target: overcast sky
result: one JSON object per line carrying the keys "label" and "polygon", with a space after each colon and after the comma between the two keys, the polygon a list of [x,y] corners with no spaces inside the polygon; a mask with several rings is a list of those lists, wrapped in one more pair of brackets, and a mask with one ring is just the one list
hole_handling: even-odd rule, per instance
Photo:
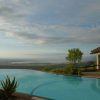
{"label": "overcast sky", "polygon": [[65,60],[65,56],[67,52],[68,49],[73,48],[79,48],[83,51],[85,56],[88,56],[91,50],[99,46],[100,46],[100,0],[0,0],[0,58],[19,58],[24,59],[22,58],[32,59],[40,61],[51,62],[64,62]]}

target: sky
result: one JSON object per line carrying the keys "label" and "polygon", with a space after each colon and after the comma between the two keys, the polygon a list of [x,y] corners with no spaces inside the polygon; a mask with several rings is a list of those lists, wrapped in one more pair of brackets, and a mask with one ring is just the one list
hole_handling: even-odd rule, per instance
{"label": "sky", "polygon": [[100,46],[100,0],[0,0],[0,58],[22,59],[33,59],[33,61],[44,62],[65,62],[65,58],[67,53],[67,50],[73,48],[80,48],[81,50],[84,54],[84,58],[89,57],[90,55],[90,51],[95,48],[99,46]]}

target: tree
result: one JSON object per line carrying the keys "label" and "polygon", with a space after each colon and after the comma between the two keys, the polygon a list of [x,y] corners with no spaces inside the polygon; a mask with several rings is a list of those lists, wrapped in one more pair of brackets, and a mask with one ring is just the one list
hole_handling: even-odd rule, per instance
{"label": "tree", "polygon": [[79,63],[82,59],[83,54],[79,48],[72,48],[74,49],[69,49],[68,52],[66,59],[72,63],[75,64],[75,63]]}

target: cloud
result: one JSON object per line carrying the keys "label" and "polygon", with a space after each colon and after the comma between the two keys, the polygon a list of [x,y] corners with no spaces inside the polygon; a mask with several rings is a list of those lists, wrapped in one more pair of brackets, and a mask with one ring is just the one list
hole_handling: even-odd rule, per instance
{"label": "cloud", "polygon": [[24,41],[22,42],[29,42],[35,44],[33,43],[38,44],[55,44],[59,43],[61,44],[74,43],[78,43],[85,44],[83,43],[89,44],[87,43],[94,44],[92,43],[97,44],[99,44],[100,43],[99,38],[100,40],[100,34],[99,36],[100,29],[99,27],[89,28],[90,29],[85,29],[81,27],[71,27],[70,25],[70,27],[58,25],[54,25],[56,26],[49,26],[45,29],[43,31],[42,25],[40,29],[40,27],[37,27],[37,31],[33,29],[29,29],[31,30],[31,34],[29,30],[25,31],[27,30],[24,31],[22,28],[22,30],[17,32],[17,31],[10,30],[10,32],[6,32],[6,35],[10,37],[16,38],[22,40]]}
{"label": "cloud", "polygon": [[100,5],[99,7],[100,2],[97,0],[95,2],[92,0],[87,0],[80,2],[80,0],[75,0],[77,1],[71,0],[62,0],[64,1],[56,0],[43,0],[42,2],[39,0],[9,0],[9,2],[6,0],[0,0],[0,31],[4,33],[7,37],[11,38],[15,38],[23,42],[28,43],[41,45],[52,44],[59,44],[77,43],[86,44],[100,44],[100,28],[98,16],[100,16],[100,14],[98,14],[100,10]]}
{"label": "cloud", "polygon": [[[26,58],[36,58],[36,57],[35,53],[33,56],[33,53],[29,51],[12,51],[14,50],[10,51],[7,51],[3,50],[2,52],[0,49],[0,58],[7,58],[5,57],[10,58],[14,58],[12,57],[17,58],[19,58],[21,56],[22,59],[23,57]],[[32,56],[30,56],[31,53]]]}
{"label": "cloud", "polygon": [[56,62],[65,61],[65,55],[67,54],[64,54],[66,47],[67,49],[69,48],[78,47],[83,50],[86,54],[87,56],[87,51],[89,51],[93,48],[100,45],[100,0],[0,0],[0,32],[1,48],[0,57],[9,57],[24,58],[41,59],[38,61],[54,61]]}

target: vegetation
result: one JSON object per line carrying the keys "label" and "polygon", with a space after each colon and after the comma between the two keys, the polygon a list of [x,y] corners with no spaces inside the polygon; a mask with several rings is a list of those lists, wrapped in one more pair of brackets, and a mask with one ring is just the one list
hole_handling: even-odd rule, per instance
{"label": "vegetation", "polygon": [[66,59],[71,62],[69,63],[71,64],[67,65],[67,67],[65,69],[65,74],[75,75],[79,75],[77,76],[81,75],[81,71],[76,64],[76,63],[80,63],[82,59],[83,54],[79,48],[72,48],[74,49],[69,49],[68,52]]}
{"label": "vegetation", "polygon": [[0,91],[0,100],[8,100],[8,98],[5,93],[1,90]]}
{"label": "vegetation", "polygon": [[60,74],[64,74],[64,69],[62,69],[58,68],[60,69],[54,69],[50,71],[53,73]]}
{"label": "vegetation", "polygon": [[41,70],[43,71],[53,73],[67,75],[76,75],[80,76],[81,75],[81,71],[80,68],[75,67],[75,65],[73,64],[67,64],[67,67],[60,68],[62,67],[56,68],[55,67],[53,68],[45,67]]}
{"label": "vegetation", "polygon": [[69,66],[68,64],[66,68],[65,66],[64,73],[64,74],[71,75],[73,74],[74,65],[73,64],[69,64]]}
{"label": "vegetation", "polygon": [[51,71],[52,68],[47,67],[43,67],[42,70],[42,71],[46,71],[47,72]]}
{"label": "vegetation", "polygon": [[71,75],[76,75],[80,76],[82,74],[80,69],[76,67],[75,66],[74,64],[71,64],[67,65],[67,66],[64,70],[64,74]]}
{"label": "vegetation", "polygon": [[79,63],[81,61],[83,53],[82,53],[80,49],[76,48],[72,49],[69,49],[68,52],[66,59],[72,63],[75,64],[75,63]]}
{"label": "vegetation", "polygon": [[49,66],[42,67],[42,71],[44,71],[58,74],[71,75],[75,75],[79,76],[82,75],[83,72],[90,71],[94,71],[97,69],[93,66],[95,66],[95,62],[91,61],[85,62],[81,62],[83,55],[82,51],[78,48],[72,48],[74,49],[69,49],[67,55],[66,59],[70,62],[66,64],[62,64],[58,65],[60,64],[56,65],[58,64],[52,64],[54,65],[50,64]]}
{"label": "vegetation", "polygon": [[18,85],[18,83],[15,78],[15,77],[11,80],[9,76],[7,76],[5,80],[1,81],[1,84],[2,88],[0,92],[0,98],[7,98],[5,99],[1,99],[4,100],[8,100],[8,98],[12,97],[12,95],[15,91],[16,93],[16,89]]}

